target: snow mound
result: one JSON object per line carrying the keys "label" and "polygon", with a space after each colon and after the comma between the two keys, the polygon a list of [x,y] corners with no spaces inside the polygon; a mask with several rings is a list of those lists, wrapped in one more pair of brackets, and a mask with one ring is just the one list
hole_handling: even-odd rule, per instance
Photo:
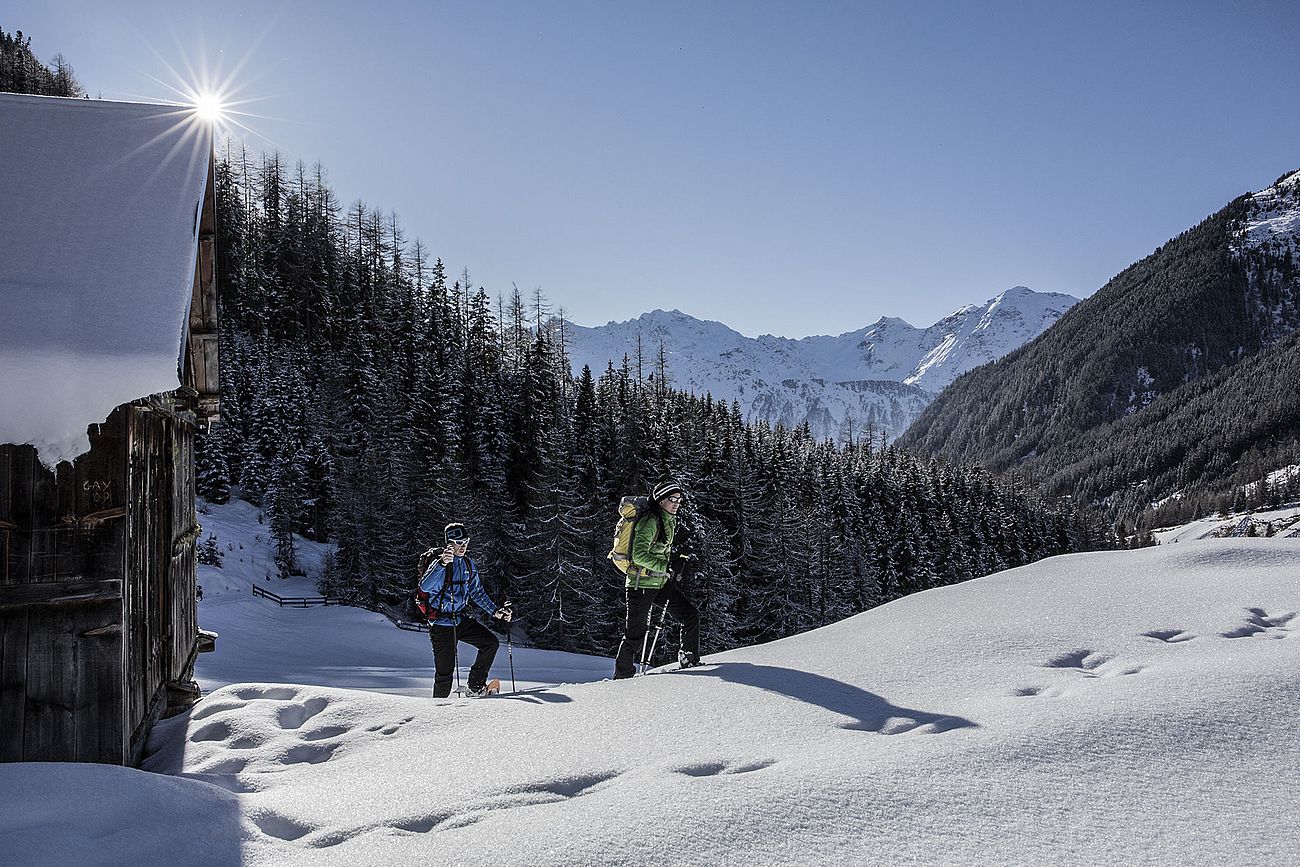
{"label": "snow mound", "polygon": [[[23,792],[0,823],[0,852],[57,835],[61,852],[119,862],[160,863],[167,847],[200,835],[216,842],[205,863],[391,863],[688,864],[1272,863],[1294,859],[1294,823],[1300,812],[1293,714],[1300,695],[1300,540],[1226,539],[1131,551],[1070,555],[906,598],[815,632],[710,657],[705,667],[617,682],[548,686],[486,700],[441,700],[278,683],[233,684],[206,697],[191,713],[157,726],[144,771],[0,766],[0,791]],[[122,799],[159,806],[125,813]]]}

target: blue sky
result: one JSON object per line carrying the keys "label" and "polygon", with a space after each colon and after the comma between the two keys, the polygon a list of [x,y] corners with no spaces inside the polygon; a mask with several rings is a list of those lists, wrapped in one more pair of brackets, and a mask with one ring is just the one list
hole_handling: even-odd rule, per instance
{"label": "blue sky", "polygon": [[1292,2],[1181,3],[387,2],[382,3],[10,1],[0,19],[5,31],[25,30],[43,60],[61,51],[93,94],[116,99],[176,98],[166,87],[204,68],[230,78],[261,136],[249,144],[324,165],[340,199],[396,211],[408,234],[493,293],[540,288],[578,324],[593,325],[672,307],[746,332],[793,336],[851,331],[888,314],[922,326],[1016,284],[1085,297],[1124,267],[1236,197],[1300,166],[1300,5]]}

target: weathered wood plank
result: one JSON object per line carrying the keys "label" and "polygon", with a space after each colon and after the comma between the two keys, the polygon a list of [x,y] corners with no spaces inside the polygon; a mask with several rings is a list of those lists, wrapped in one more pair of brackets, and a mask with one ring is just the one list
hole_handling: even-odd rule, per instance
{"label": "weathered wood plank", "polygon": [[23,749],[25,731],[26,695],[26,652],[28,625],[27,608],[19,608],[11,610],[0,610],[0,762],[22,761]]}
{"label": "weathered wood plank", "polygon": [[218,327],[215,267],[215,241],[211,236],[200,239],[199,258],[200,321],[204,332],[215,332]]}
{"label": "weathered wood plank", "polygon": [[216,396],[220,395],[219,370],[219,340],[216,334],[204,336],[202,343],[204,362],[203,360],[204,379],[200,380],[201,384],[198,389],[202,394]]}
{"label": "weathered wood plank", "polygon": [[32,605],[57,605],[77,602],[84,603],[118,601],[122,598],[123,582],[119,579],[81,580],[34,584],[13,585],[0,588],[0,610]]}
{"label": "weathered wood plank", "polygon": [[73,527],[54,527],[34,530],[31,534],[31,555],[32,573],[29,581],[36,582],[64,581],[80,575],[77,566],[77,530]]}
{"label": "weathered wood plank", "polygon": [[31,539],[28,531],[34,524],[33,504],[34,466],[36,462],[36,450],[29,446],[10,446],[11,466],[10,520],[19,531],[10,533],[8,562],[9,568],[5,583],[25,583],[31,578]]}
{"label": "weathered wood plank", "polygon": [[76,761],[76,731],[73,694],[77,661],[77,620],[71,613],[72,606],[38,606],[27,607],[29,632],[27,647],[25,721],[23,752],[25,760]]}
{"label": "weathered wood plank", "polygon": [[10,584],[12,547],[12,537],[13,525],[6,523],[0,525],[0,586]]}
{"label": "weathered wood plank", "polygon": [[145,603],[145,590],[148,580],[148,560],[141,541],[146,529],[151,499],[148,485],[144,417],[138,407],[131,406],[126,420],[129,500],[134,506],[129,515],[126,566],[129,581],[124,594],[124,642],[127,727],[133,729],[144,716],[144,682],[147,676],[146,652],[147,632],[147,607]]}
{"label": "weathered wood plank", "polygon": [[66,537],[51,531],[63,526],[59,484],[56,474],[40,463],[35,449],[25,446],[20,453],[20,468],[14,479],[19,487],[14,522],[18,529],[13,533],[13,546],[21,558],[18,566],[22,573],[19,581],[38,582],[50,577],[57,579],[70,573],[69,557],[72,545]]}
{"label": "weathered wood plank", "polygon": [[126,675],[130,692],[128,724],[133,729],[148,714],[156,691],[166,678],[170,652],[165,612],[170,609],[168,574],[171,555],[170,500],[171,484],[167,452],[170,441],[169,426],[174,423],[168,416],[133,406],[129,427],[131,431],[129,485],[134,506],[130,514],[128,572],[131,577],[129,591],[125,596],[128,602]]}
{"label": "weathered wood plank", "polygon": [[12,488],[13,456],[14,447],[9,445],[0,445],[0,526],[13,523],[11,507]]}
{"label": "weathered wood plank", "polygon": [[56,474],[44,466],[33,449],[31,467],[31,504],[32,514],[30,527],[38,528],[59,526],[62,518]]}
{"label": "weathered wood plank", "polygon": [[120,601],[117,605],[76,606],[86,611],[78,625],[77,667],[75,674],[74,710],[75,752],[78,761],[121,763],[127,760],[127,747],[124,729],[121,608]]}
{"label": "weathered wood plank", "polygon": [[9,583],[12,579],[13,568],[11,564],[12,551],[11,535],[16,526],[13,522],[11,502],[13,491],[13,453],[15,447],[8,445],[0,445],[0,585]]}

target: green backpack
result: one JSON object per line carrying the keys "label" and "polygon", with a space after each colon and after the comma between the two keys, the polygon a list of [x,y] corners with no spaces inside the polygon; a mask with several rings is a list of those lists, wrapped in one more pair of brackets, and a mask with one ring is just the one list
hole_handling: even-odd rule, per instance
{"label": "green backpack", "polygon": [[614,531],[613,545],[607,556],[622,573],[627,574],[633,566],[631,559],[631,546],[637,523],[650,511],[651,505],[649,496],[624,496],[618,506],[618,518]]}

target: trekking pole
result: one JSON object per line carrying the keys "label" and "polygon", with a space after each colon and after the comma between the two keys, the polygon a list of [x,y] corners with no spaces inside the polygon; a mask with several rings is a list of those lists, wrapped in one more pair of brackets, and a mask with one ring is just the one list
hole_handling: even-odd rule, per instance
{"label": "trekking pole", "polygon": [[[517,692],[517,686],[515,680],[515,673],[513,663],[512,628],[512,620],[507,620],[507,633],[508,655],[511,674],[512,686],[512,692]],[[510,608],[511,603],[507,600],[504,607]]]}
{"label": "trekking pole", "polygon": [[661,614],[655,630],[655,634],[650,646],[649,655],[647,658],[647,667],[652,660],[659,636],[664,626],[668,604],[666,602],[661,610]]}
{"label": "trekking pole", "polygon": [[[661,612],[654,630],[654,639],[650,642],[648,654],[646,651],[646,640],[649,636],[649,629],[643,641],[642,673],[644,674],[650,665],[659,634],[664,625],[668,605],[666,601],[661,609]],[[648,621],[653,619],[653,609],[652,607]]]}
{"label": "trekking pole", "polygon": [[456,678],[456,692],[459,697],[463,697],[458,658],[458,614],[452,613],[453,625],[453,649]]}
{"label": "trekking pole", "polygon": [[646,619],[647,623],[646,629],[643,635],[643,642],[641,652],[637,659],[637,663],[638,673],[644,673],[650,631],[653,618],[653,604],[647,611]]}

